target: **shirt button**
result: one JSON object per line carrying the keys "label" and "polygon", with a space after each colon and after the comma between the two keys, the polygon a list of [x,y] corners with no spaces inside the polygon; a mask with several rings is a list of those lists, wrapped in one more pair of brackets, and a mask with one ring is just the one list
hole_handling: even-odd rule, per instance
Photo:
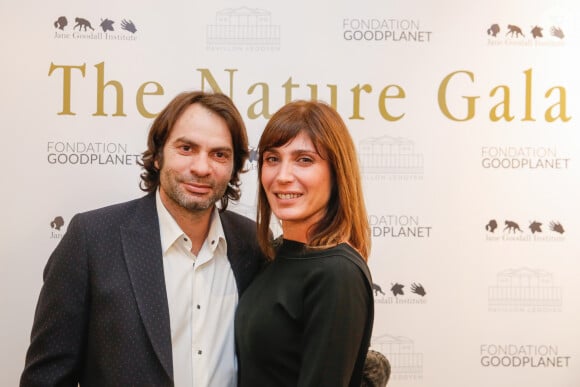
{"label": "shirt button", "polygon": [[202,308],[200,306],[198,303],[197,308],[198,310]]}
{"label": "shirt button", "polygon": [[199,355],[201,355],[202,354],[202,350],[198,350],[197,353]]}
{"label": "shirt button", "polygon": [[215,240],[212,240],[211,243],[212,245],[215,244]]}

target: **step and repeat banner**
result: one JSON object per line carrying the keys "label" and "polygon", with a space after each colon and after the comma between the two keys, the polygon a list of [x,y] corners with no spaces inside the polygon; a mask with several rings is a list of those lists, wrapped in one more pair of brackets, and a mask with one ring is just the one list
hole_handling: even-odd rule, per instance
{"label": "step and repeat banner", "polygon": [[[271,2],[263,0],[80,2],[57,0],[48,3],[0,0],[0,42],[2,50],[0,98],[3,164],[0,295],[1,311],[0,385],[15,386],[22,369],[44,265],[75,213],[141,196],[138,163],[152,119],[180,91],[200,89],[221,91],[232,97],[247,123],[252,152],[270,115],[293,99],[321,99],[335,107],[348,125],[359,154],[373,242],[369,264],[373,275],[376,316],[371,346],[386,355],[392,364],[392,387],[516,387],[580,387],[580,61],[578,57],[580,6],[575,0],[466,2],[459,0],[401,2],[393,0]],[[256,194],[256,158],[249,159],[244,177],[242,201],[232,209],[254,219]]]}

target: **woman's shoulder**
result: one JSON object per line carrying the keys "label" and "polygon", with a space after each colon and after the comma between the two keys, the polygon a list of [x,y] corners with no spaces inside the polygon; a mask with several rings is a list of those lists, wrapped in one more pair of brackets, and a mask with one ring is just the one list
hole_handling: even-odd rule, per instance
{"label": "woman's shoulder", "polygon": [[353,248],[353,247],[346,243],[341,243],[341,244],[323,251],[323,256],[333,258],[340,261],[348,262],[358,267],[363,270],[368,270],[368,267],[365,261],[358,251]]}
{"label": "woman's shoulder", "polygon": [[372,283],[370,272],[366,263],[360,254],[348,244],[344,243],[331,248],[320,251],[316,260],[317,264],[322,270],[324,276],[333,276],[343,280],[350,278],[361,278],[361,274],[364,279],[368,284]]}

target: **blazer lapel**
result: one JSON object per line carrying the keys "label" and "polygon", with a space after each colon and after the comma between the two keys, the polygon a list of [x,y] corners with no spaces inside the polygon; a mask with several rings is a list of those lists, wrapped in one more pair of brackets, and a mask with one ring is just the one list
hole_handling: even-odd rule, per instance
{"label": "blazer lapel", "polygon": [[259,251],[254,251],[249,248],[257,244],[247,239],[248,232],[238,229],[242,225],[238,222],[236,225],[234,214],[228,211],[219,213],[227,242],[227,256],[236,280],[239,295],[240,297],[251,281],[258,267],[257,264],[259,255]]}
{"label": "blazer lapel", "polygon": [[155,352],[168,376],[173,380],[172,353],[169,311],[165,284],[159,226],[155,203],[155,194],[150,194],[139,201],[135,214],[121,229],[121,236],[125,259],[138,307],[146,330]]}

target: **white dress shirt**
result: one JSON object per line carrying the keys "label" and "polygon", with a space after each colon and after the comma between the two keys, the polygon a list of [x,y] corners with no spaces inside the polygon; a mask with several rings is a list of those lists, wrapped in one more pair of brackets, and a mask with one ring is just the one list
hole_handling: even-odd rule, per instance
{"label": "white dress shirt", "polygon": [[162,245],[164,273],[169,307],[172,347],[174,380],[176,387],[237,387],[237,361],[235,353],[234,322],[234,315],[238,300],[238,293],[234,275],[227,257],[227,244],[217,208],[213,212],[208,235],[196,257],[191,251],[192,243],[164,206],[157,191],[156,199]]}

